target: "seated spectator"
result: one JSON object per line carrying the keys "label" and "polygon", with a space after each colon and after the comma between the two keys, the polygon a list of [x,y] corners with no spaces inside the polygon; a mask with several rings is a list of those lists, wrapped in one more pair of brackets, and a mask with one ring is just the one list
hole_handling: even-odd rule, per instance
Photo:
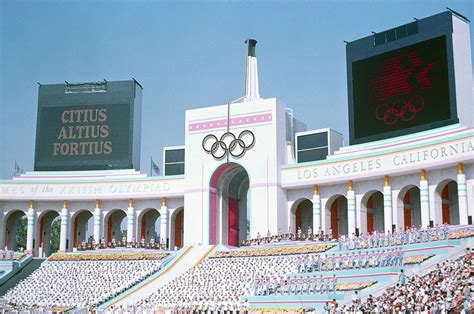
{"label": "seated spectator", "polygon": [[162,262],[158,260],[138,260],[116,261],[109,260],[107,261],[47,261],[25,279],[21,281],[12,289],[7,292],[4,297],[10,304],[29,307],[38,306],[50,308],[54,306],[65,307],[77,307],[96,306],[122,292],[126,289],[159,270]]}

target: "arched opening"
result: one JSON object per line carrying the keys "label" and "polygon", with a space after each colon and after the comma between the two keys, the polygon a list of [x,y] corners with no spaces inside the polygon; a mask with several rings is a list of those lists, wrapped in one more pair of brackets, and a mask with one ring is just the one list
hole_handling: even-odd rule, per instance
{"label": "arched opening", "polygon": [[222,244],[234,246],[238,246],[240,241],[246,239],[249,227],[247,206],[249,185],[249,177],[247,171],[240,165],[236,163],[226,163],[217,168],[211,178],[210,185],[210,227],[209,234],[210,244]]}
{"label": "arched opening", "polygon": [[408,189],[405,193],[401,193],[403,202],[403,210],[404,224],[404,228],[415,226],[421,226],[421,217],[420,196],[420,192],[419,187],[413,186],[408,188]]}
{"label": "arched opening", "polygon": [[175,238],[174,245],[179,248],[183,247],[184,229],[184,210],[181,210],[176,216],[176,218],[174,226],[174,232]]}
{"label": "arched opening", "polygon": [[[170,245],[170,249],[175,247],[179,248],[183,247],[184,233],[184,209],[185,208],[181,207],[175,210],[171,216]],[[162,240],[166,241],[166,239]]]}
{"label": "arched opening", "polygon": [[127,230],[127,218],[126,220],[127,215],[125,211],[121,209],[115,209],[108,213],[105,218],[104,223],[106,238],[106,242],[126,242]]}
{"label": "arched opening", "polygon": [[364,205],[366,209],[367,221],[367,233],[370,233],[374,231],[384,231],[384,205],[383,194],[379,191],[371,191],[365,195],[362,201],[363,207]]}
{"label": "arched opening", "polygon": [[93,235],[93,214],[88,210],[80,210],[73,215],[71,220],[72,224],[72,246],[74,250],[84,242],[91,242]]}
{"label": "arched opening", "polygon": [[330,204],[330,224],[332,231],[333,238],[337,238],[341,235],[348,235],[348,216],[347,203],[347,199],[344,195],[336,196],[334,200],[329,202]]}
{"label": "arched opening", "polygon": [[293,206],[293,211],[294,223],[291,224],[294,226],[295,233],[301,228],[302,233],[306,234],[308,228],[313,226],[313,204],[309,199],[303,199],[296,202],[294,208]]}
{"label": "arched opening", "polygon": [[160,215],[157,209],[149,208],[144,210],[139,216],[138,218],[139,234],[139,238],[140,242],[143,238],[147,243],[153,238],[157,243],[161,240],[158,236],[160,233],[160,218],[159,220]]}
{"label": "arched opening", "polygon": [[39,220],[39,256],[47,257],[59,250],[60,234],[60,225],[61,223],[59,213],[53,210],[48,211],[44,212],[40,215]]}
{"label": "arched opening", "polygon": [[26,215],[23,211],[19,210],[12,210],[5,218],[5,234],[4,232],[5,245],[9,250],[13,250],[15,251],[21,248],[26,249],[27,223],[27,219]]}
{"label": "arched opening", "polygon": [[[436,189],[436,193],[435,197],[438,199],[434,201],[437,206],[436,206],[435,210],[437,211],[441,210],[441,222],[449,224],[456,225],[460,223],[459,213],[458,194],[458,190],[457,183],[453,180],[447,180],[442,182],[438,185]],[[440,204],[441,209],[438,204]]]}

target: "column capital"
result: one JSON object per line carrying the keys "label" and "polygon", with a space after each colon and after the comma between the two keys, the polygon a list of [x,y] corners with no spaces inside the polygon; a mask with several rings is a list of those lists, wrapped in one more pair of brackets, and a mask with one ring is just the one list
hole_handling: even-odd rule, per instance
{"label": "column capital", "polygon": [[319,195],[319,189],[318,185],[314,185],[313,188],[313,195]]}
{"label": "column capital", "polygon": [[128,198],[128,207],[133,207],[134,203],[134,201],[131,197],[129,200]]}
{"label": "column capital", "polygon": [[384,186],[389,186],[390,184],[390,177],[387,175],[385,175],[384,178]]}
{"label": "column capital", "polygon": [[33,209],[34,207],[34,200],[30,200],[29,203],[29,209]]}
{"label": "column capital", "polygon": [[464,166],[462,162],[458,163],[458,174],[464,174]]}
{"label": "column capital", "polygon": [[353,191],[353,182],[354,181],[350,180],[348,182],[348,191]]}
{"label": "column capital", "polygon": [[162,206],[167,206],[167,198],[166,197],[162,197],[162,205],[160,206],[164,207]]}
{"label": "column capital", "polygon": [[96,204],[95,202],[96,205],[95,206],[96,208],[100,208],[101,202],[99,199],[96,199]]}
{"label": "column capital", "polygon": [[65,200],[63,202],[63,208],[67,208],[68,204],[68,202],[69,201]]}
{"label": "column capital", "polygon": [[423,181],[427,180],[428,176],[427,175],[427,171],[424,169],[423,168],[420,172],[420,180],[424,180]]}

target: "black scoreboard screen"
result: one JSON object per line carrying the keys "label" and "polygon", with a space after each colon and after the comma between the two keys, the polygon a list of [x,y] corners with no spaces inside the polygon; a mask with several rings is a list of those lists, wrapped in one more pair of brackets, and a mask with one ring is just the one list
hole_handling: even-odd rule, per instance
{"label": "black scoreboard screen", "polygon": [[375,137],[379,139],[384,138],[384,134],[396,131],[399,135],[409,133],[409,129],[451,119],[446,37],[441,36],[354,62],[352,64],[353,104],[353,126],[355,142],[365,142]]}
{"label": "black scoreboard screen", "polygon": [[141,110],[141,88],[136,81],[111,81],[68,84],[47,84],[39,86],[35,160],[35,171],[78,171],[101,170],[130,169],[139,169],[140,146]]}

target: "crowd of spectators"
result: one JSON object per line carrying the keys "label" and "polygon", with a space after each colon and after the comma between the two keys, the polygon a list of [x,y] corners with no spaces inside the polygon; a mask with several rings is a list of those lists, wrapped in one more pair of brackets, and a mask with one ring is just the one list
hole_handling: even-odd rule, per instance
{"label": "crowd of spectators", "polygon": [[[240,246],[247,246],[260,245],[285,241],[310,241],[321,242],[337,240],[340,250],[351,250],[369,248],[379,248],[432,241],[446,240],[450,234],[448,224],[432,227],[427,226],[426,228],[413,226],[405,229],[400,228],[400,230],[391,232],[377,231],[373,231],[367,234],[362,234],[358,237],[354,232],[351,236],[345,235],[341,235],[338,239],[334,239],[332,229],[326,233],[320,228],[314,234],[311,227],[307,227],[306,233],[299,226],[295,234],[290,227],[287,233],[283,233],[279,227],[277,234],[272,234],[269,229],[264,237],[258,232],[256,238],[249,238],[240,242]],[[467,232],[469,234],[464,236],[472,236],[474,232],[472,229],[453,231],[453,236],[458,233],[463,234]]]}
{"label": "crowd of spectators", "polygon": [[281,228],[279,228],[277,234],[272,235],[269,229],[264,237],[258,231],[256,239],[249,236],[246,240],[241,240],[240,246],[246,246],[259,245],[279,242],[282,241],[310,241],[323,242],[332,240],[332,232],[331,230],[326,234],[319,228],[318,232],[314,233],[311,227],[306,228],[308,229],[304,233],[300,226],[295,233],[293,232],[290,226],[288,232],[284,233]]}
{"label": "crowd of spectators", "polygon": [[296,264],[297,272],[302,273],[326,271],[331,271],[347,269],[394,266],[404,266],[404,253],[401,247],[384,250],[380,250],[366,251],[364,255],[360,250],[357,255],[354,251],[350,255],[348,251],[346,254],[340,253],[336,256],[333,252],[332,256],[326,254],[322,255],[312,256],[307,255],[298,257]]}
{"label": "crowd of spectators", "polygon": [[331,277],[324,277],[322,274],[318,277],[304,277],[270,278],[265,278],[259,279],[252,283],[251,290],[252,295],[257,296],[280,295],[316,294],[330,293],[335,294],[337,289],[337,278],[335,274]]}
{"label": "crowd of spectators", "polygon": [[113,252],[109,251],[107,252],[103,251],[99,253],[56,253],[52,255],[47,259],[50,261],[106,261],[137,260],[161,260],[170,254],[163,252],[149,252],[137,251]]}
{"label": "crowd of spectators", "polygon": [[292,246],[279,247],[275,247],[254,249],[243,249],[218,251],[210,258],[223,258],[246,257],[271,256],[291,255],[300,254],[308,254],[321,253],[326,251],[334,247],[334,245],[326,244],[319,245]]}
{"label": "crowd of spectators", "polygon": [[[333,294],[337,291],[356,291],[375,283],[370,281],[353,284],[343,288],[344,283],[338,283],[336,275],[325,277],[321,275],[295,275],[291,274],[387,266],[402,267],[406,261],[401,245],[445,239],[452,234],[445,225],[434,228],[410,228],[405,231],[381,233],[374,232],[367,236],[341,237],[337,243],[314,243],[228,250],[219,251],[168,283],[147,298],[134,304],[133,311],[190,310],[213,311],[240,310],[245,309],[245,303],[240,298],[253,295],[259,296],[274,295],[284,296],[304,294]],[[75,307],[92,308],[107,301],[160,269],[162,263],[158,260],[143,260],[148,253],[136,253],[131,260],[115,252],[104,254],[96,252],[76,254],[95,255],[96,261],[64,260],[65,256],[57,255],[56,261],[52,258],[6,294],[5,298],[11,306],[32,308]],[[325,308],[338,312],[382,312],[428,310],[459,310],[470,307],[471,287],[471,254],[458,259],[437,265],[436,269],[425,276],[406,277],[402,270],[398,285],[389,288],[379,297],[371,296],[363,303],[355,292],[352,305],[342,306],[329,302]],[[336,245],[340,246],[337,254],[314,254],[325,252]],[[157,252],[158,259],[168,256],[163,252]],[[121,247],[123,242],[114,241],[114,247]],[[362,253],[356,249],[373,248]],[[108,260],[112,256],[121,260]],[[99,255],[109,256],[103,259]]]}
{"label": "crowd of spectators", "polygon": [[338,240],[338,246],[340,251],[372,248],[380,248],[397,246],[402,245],[432,241],[447,240],[449,235],[449,229],[446,224],[441,226],[431,227],[427,226],[426,228],[412,226],[411,228],[407,227],[405,232],[401,227],[399,231],[389,232],[374,231],[368,235],[362,234],[356,237],[355,233],[351,236],[341,235]]}
{"label": "crowd of spectators", "polygon": [[160,242],[155,241],[154,237],[150,237],[150,241],[146,241],[144,237],[138,242],[133,238],[131,242],[127,242],[125,235],[121,241],[117,241],[114,236],[111,241],[108,242],[107,243],[103,237],[98,243],[92,238],[87,242],[84,240],[77,248],[78,251],[93,250],[99,249],[122,248],[134,248],[162,250],[166,250],[167,248],[166,242],[162,238]]}
{"label": "crowd of spectators", "polygon": [[32,308],[39,307],[47,308],[58,307],[93,307],[115,296],[160,269],[162,261],[156,260],[129,260],[125,261],[46,261],[36,270],[6,293],[4,297],[11,306]]}
{"label": "crowd of spectators", "polygon": [[405,275],[403,271],[400,272],[399,281],[396,285],[388,288],[378,297],[369,295],[366,301],[362,301],[358,295],[354,294],[351,305],[347,306],[340,306],[336,304],[329,304],[329,310],[326,312],[359,313],[471,313],[474,309],[474,294],[472,293],[474,288],[473,258],[469,252],[461,257],[454,260],[450,260],[436,265],[435,269],[423,276],[416,275],[409,277]]}
{"label": "crowd of spectators", "polygon": [[4,250],[0,250],[0,255],[2,259],[2,261],[7,261],[5,260],[13,261],[18,258],[15,258],[15,255],[19,255],[23,256],[24,255],[23,253],[19,253],[15,254],[15,252],[11,250],[8,250],[8,249],[6,246]]}
{"label": "crowd of spectators", "polygon": [[288,274],[295,272],[296,256],[288,255],[275,257],[250,257],[216,258],[205,259],[199,264],[173,280],[154,293],[148,298],[136,304],[138,309],[165,309],[208,310],[213,311],[236,310],[241,309],[240,297],[252,295],[256,280],[273,280],[287,278]]}

